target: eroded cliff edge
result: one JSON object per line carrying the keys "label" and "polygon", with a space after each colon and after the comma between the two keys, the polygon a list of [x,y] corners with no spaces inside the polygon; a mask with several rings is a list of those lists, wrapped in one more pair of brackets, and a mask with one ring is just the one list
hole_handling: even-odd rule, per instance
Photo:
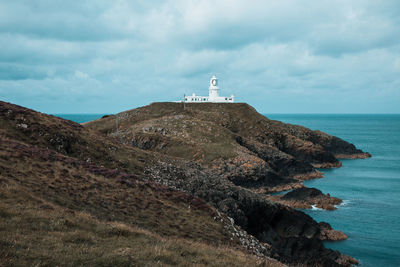
{"label": "eroded cliff edge", "polygon": [[327,223],[319,224],[303,213],[267,200],[265,193],[303,187],[302,180],[322,177],[322,173],[315,168],[329,168],[342,166],[338,158],[365,158],[371,156],[343,140],[319,131],[313,131],[304,127],[271,120],[260,114],[252,107],[244,103],[226,104],[212,104],[154,103],[147,106],[113,115],[85,124],[87,128],[99,131],[126,145],[135,147],[169,157],[167,161],[160,162],[147,167],[145,171],[146,179],[185,191],[203,199],[231,217],[235,223],[270,246],[270,255],[284,262],[329,265],[345,265],[356,262],[324,247],[321,240],[346,238],[343,233],[334,231]]}
{"label": "eroded cliff edge", "polygon": [[[236,185],[251,189],[257,192],[270,192],[301,187],[301,180],[322,177],[322,173],[315,168],[323,168],[340,167],[341,163],[337,158],[370,158],[370,154],[359,150],[353,145],[337,137],[296,125],[288,124],[266,118],[249,105],[244,103],[221,104],[211,103],[194,103],[190,104],[176,103],[154,103],[147,106],[124,112],[85,124],[86,127],[100,131],[111,136],[117,137],[123,143],[149,151],[159,152],[166,155],[196,162],[229,180]],[[118,132],[115,128],[118,119]]]}
{"label": "eroded cliff edge", "polygon": [[[270,152],[258,148],[264,144],[241,133],[243,129],[227,128],[232,122],[221,126],[216,118],[206,119],[217,111],[228,115],[239,127],[243,111],[251,114],[252,108],[244,104],[233,105],[231,110],[221,111],[219,105],[207,105],[200,107],[200,111],[170,103],[158,103],[118,115],[118,132],[115,128],[116,117],[111,116],[89,124],[86,128],[72,122],[0,101],[0,177],[2,205],[0,210],[10,224],[2,225],[1,245],[7,262],[26,259],[45,248],[47,243],[61,231],[67,240],[74,240],[71,235],[79,231],[88,236],[88,230],[81,231],[78,224],[67,222],[54,228],[53,221],[58,220],[59,212],[68,214],[68,220],[78,220],[74,214],[83,213],[91,225],[118,223],[117,227],[108,234],[91,227],[99,237],[79,239],[81,243],[93,247],[98,238],[112,237],[127,238],[138,228],[131,228],[128,232],[122,228],[137,227],[151,231],[144,240],[151,239],[153,233],[163,238],[181,238],[182,242],[203,242],[217,251],[219,246],[225,245],[257,256],[271,264],[267,257],[272,257],[289,264],[302,264],[312,266],[346,266],[356,262],[352,258],[324,247],[322,240],[339,238],[328,224],[316,222],[304,213],[265,199],[257,192],[260,188],[266,191],[293,183],[297,184],[302,179],[321,175],[313,167],[316,163],[307,163],[271,145],[266,145],[281,159],[286,159],[282,165],[272,164],[247,147],[253,145],[260,155],[271,156]],[[31,232],[19,232],[15,220],[21,222],[25,219],[41,221],[40,227]],[[188,264],[182,253],[175,251],[174,258],[161,258]],[[27,236],[34,238],[37,245],[31,249],[25,241]],[[253,266],[260,259],[246,258],[244,265]],[[138,127],[144,135],[136,134],[128,129]],[[18,212],[12,212],[5,203],[18,207]],[[148,263],[160,259],[149,256],[143,260]],[[106,135],[92,129],[91,125],[99,127]],[[123,259],[129,262],[135,258],[129,255]],[[244,181],[249,179],[257,182],[239,183],[240,179]],[[112,254],[110,260],[116,257],[121,260],[121,255]],[[56,264],[61,262],[50,258],[45,259]],[[15,241],[14,234],[25,237]],[[59,239],[55,238],[54,245],[59,244]],[[199,249],[191,252],[198,256]],[[363,152],[355,151],[353,156]],[[309,167],[305,172],[303,164]],[[181,123],[185,117],[190,119]]]}
{"label": "eroded cliff edge", "polygon": [[271,249],[233,223],[227,216],[200,198],[146,179],[145,169],[149,166],[156,166],[168,162],[168,157],[122,144],[116,140],[73,122],[0,101],[0,261],[2,266],[26,266],[38,264],[51,266],[70,265],[77,266],[90,264],[97,266],[145,266],[149,265],[184,266],[196,265],[235,266],[284,266],[277,261],[268,257]]}

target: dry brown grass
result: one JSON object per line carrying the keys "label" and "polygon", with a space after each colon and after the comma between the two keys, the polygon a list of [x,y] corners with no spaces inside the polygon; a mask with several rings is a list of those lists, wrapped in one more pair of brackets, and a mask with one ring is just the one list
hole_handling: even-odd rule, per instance
{"label": "dry brown grass", "polygon": [[21,189],[26,190],[43,199],[60,206],[76,211],[85,211],[98,218],[111,221],[121,221],[141,227],[165,236],[172,236],[190,238],[194,240],[200,240],[217,244],[222,243],[232,243],[221,224],[213,220],[214,210],[202,201],[187,194],[154,184],[142,181],[134,177],[125,178],[125,174],[102,168],[88,165],[57,153],[47,154],[47,150],[35,148],[10,140],[0,139],[0,180],[8,184],[18,183]]}
{"label": "dry brown grass", "polygon": [[0,266],[152,266],[156,265],[161,266],[282,266],[281,264],[268,260],[258,258],[227,246],[215,246],[202,242],[197,242],[181,238],[166,238],[152,232],[118,221],[109,222],[100,220],[85,212],[75,212],[39,198],[24,190],[16,184],[3,183],[0,189]]}
{"label": "dry brown grass", "polygon": [[[231,236],[219,221],[212,219],[216,212],[202,200],[190,196],[184,193],[141,180],[136,174],[130,174],[108,166],[121,166],[116,157],[128,157],[135,150],[127,149],[113,156],[112,152],[106,154],[105,161],[110,160],[110,164],[103,166],[82,161],[82,157],[48,148],[45,140],[34,137],[28,142],[25,135],[18,137],[17,130],[9,123],[1,120],[0,138],[0,266],[173,266],[177,265],[184,266],[231,266],[263,264],[263,260],[255,257],[240,249],[236,240],[231,240]],[[105,151],[95,146],[86,151],[92,155]],[[126,169],[141,167],[131,163]],[[89,138],[90,133],[81,134],[85,138]],[[37,134],[32,130],[27,135]],[[42,120],[51,120],[51,117],[46,117]],[[79,134],[72,130],[72,134]]]}

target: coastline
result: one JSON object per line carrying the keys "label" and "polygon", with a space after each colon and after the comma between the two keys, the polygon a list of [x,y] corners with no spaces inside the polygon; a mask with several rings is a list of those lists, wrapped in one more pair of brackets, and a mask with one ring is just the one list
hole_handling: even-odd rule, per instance
{"label": "coastline", "polygon": [[[235,227],[239,227],[255,238],[250,241],[246,238],[242,244],[244,249],[275,258],[283,262],[316,265],[338,264],[344,266],[354,262],[350,257],[324,247],[323,240],[338,240],[344,236],[326,224],[320,224],[303,212],[266,199],[261,194],[253,193],[256,189],[301,187],[281,197],[290,196],[296,198],[306,196],[326,198],[322,193],[315,194],[299,183],[321,177],[322,173],[311,164],[327,164],[324,166],[340,166],[339,162],[328,149],[358,152],[354,146],[340,139],[318,131],[313,131],[304,127],[270,120],[256,112],[254,108],[246,104],[187,104],[185,110],[182,105],[171,103],[156,103],[120,114],[119,129],[115,132],[115,120],[110,116],[81,125],[10,104],[4,103],[5,137],[17,138],[16,143],[23,142],[22,150],[28,153],[33,146],[52,151],[64,162],[81,162],[86,167],[81,171],[88,171],[107,179],[114,177],[110,182],[125,185],[133,191],[139,189],[141,182],[151,185],[152,190],[177,192],[164,194],[166,198],[177,197],[177,204],[194,197],[194,206],[204,210],[215,210],[227,217]],[[63,185],[67,191],[75,189],[73,183]],[[340,144],[332,147],[330,140]],[[50,190],[59,190],[53,185]],[[176,229],[167,227],[167,232]],[[47,153],[43,160],[49,159]],[[64,161],[64,157],[72,160]]]}
{"label": "coastline", "polygon": [[[377,266],[378,262],[384,262],[386,266],[398,266],[389,247],[395,247],[398,241],[394,243],[397,234],[381,237],[382,233],[381,228],[374,230],[373,224],[365,225],[359,229],[357,225],[359,220],[375,222],[379,218],[385,218],[391,211],[387,209],[386,205],[394,208],[397,204],[387,199],[387,195],[397,187],[388,186],[384,193],[376,196],[378,202],[374,205],[381,207],[378,212],[374,212],[372,207],[367,209],[361,201],[371,202],[370,194],[374,194],[376,189],[369,193],[365,200],[354,198],[353,194],[364,194],[357,191],[357,183],[361,183],[362,188],[368,188],[363,181],[369,181],[369,177],[347,175],[350,167],[352,172],[357,171],[358,166],[363,166],[364,170],[369,170],[378,163],[384,166],[389,173],[380,173],[384,170],[379,168],[379,175],[386,177],[381,186],[389,183],[394,174],[390,170],[392,161],[396,159],[400,152],[397,145],[400,141],[396,136],[388,135],[388,138],[380,139],[382,132],[387,134],[399,124],[387,123],[389,121],[400,121],[399,115],[359,115],[330,115],[286,114],[282,115],[276,114],[266,114],[270,118],[290,123],[303,125],[312,129],[319,129],[343,138],[363,147],[373,154],[374,160],[370,162],[356,161],[344,161],[343,165],[347,168],[336,168],[323,170],[325,179],[305,180],[306,187],[316,187],[339,197],[344,200],[333,213],[320,210],[305,210],[305,212],[317,220],[329,221],[337,229],[344,230],[351,237],[344,242],[327,242],[326,246],[355,256],[365,266]],[[368,250],[365,239],[369,241],[372,237],[379,246],[365,254],[363,250]],[[260,193],[272,193],[285,190],[285,185],[268,191],[260,189]],[[303,187],[302,183],[298,182],[293,185],[287,185],[287,190]],[[350,155],[342,155],[336,154],[335,157],[342,159],[348,159]],[[391,149],[382,151],[378,149],[390,145]],[[375,235],[367,233],[365,229],[376,232]],[[390,230],[388,223],[378,223],[383,225]],[[378,255],[388,254],[389,258],[383,258]],[[377,125],[380,131],[371,132]],[[385,238],[388,242],[382,243],[381,238]],[[355,158],[365,158],[363,154]],[[373,144],[368,141],[372,139],[375,140]],[[381,203],[387,203],[382,208]],[[354,211],[359,215],[354,217]],[[395,219],[385,221],[396,221]]]}
{"label": "coastline", "polygon": [[[313,131],[302,126],[271,120],[260,114],[252,107],[243,103],[221,104],[201,103],[189,103],[183,108],[181,104],[161,102],[118,114],[120,121],[118,133],[114,131],[116,121],[109,117],[88,123],[84,126],[115,137],[125,143],[129,143],[138,148],[184,159],[197,165],[195,169],[200,167],[215,173],[219,178],[213,176],[216,181],[222,178],[225,182],[257,194],[250,198],[268,200],[269,206],[274,204],[280,209],[284,207],[294,211],[300,208],[320,207],[327,210],[335,210],[342,200],[320,192],[317,196],[300,195],[300,199],[280,201],[291,192],[281,196],[268,198],[267,194],[280,191],[308,189],[302,182],[324,177],[323,173],[316,168],[339,168],[343,164],[334,156],[342,154],[355,154],[354,158],[360,158],[363,152],[350,143],[320,131]],[[272,244],[272,249],[276,243],[271,237],[276,234],[260,234],[269,230],[261,230],[270,227],[270,222],[248,229],[247,221],[264,215],[250,213],[240,208],[246,198],[239,193],[235,193],[235,201],[224,199],[226,194],[232,196],[232,187],[225,185],[216,190],[216,182],[205,182],[203,179],[201,187],[207,187],[207,192],[201,192],[200,196],[225,212],[247,231],[258,237],[260,241]],[[197,182],[191,182],[192,179],[197,180],[186,167],[185,175],[189,175],[184,183],[175,177],[158,177],[160,173],[170,172],[173,167],[161,166],[160,170],[155,166],[146,170],[154,176],[153,180],[197,195],[199,190]],[[328,230],[317,224],[317,233],[326,233],[322,236],[315,234],[306,238],[337,241],[347,238],[343,232],[331,229]],[[289,245],[285,239],[285,246],[278,245],[278,253],[287,257],[286,253],[294,253],[284,247]],[[277,221],[273,227],[279,232],[284,231]],[[246,210],[254,210],[252,201],[246,205]],[[345,265],[339,258],[343,257],[339,255],[335,262]],[[348,258],[347,263],[357,262]],[[224,196],[221,200],[220,189]],[[296,257],[303,257],[302,253]]]}

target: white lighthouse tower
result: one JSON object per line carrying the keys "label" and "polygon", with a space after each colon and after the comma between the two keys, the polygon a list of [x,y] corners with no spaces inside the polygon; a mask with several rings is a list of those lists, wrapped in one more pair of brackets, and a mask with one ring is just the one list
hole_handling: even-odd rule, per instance
{"label": "white lighthouse tower", "polygon": [[[224,103],[233,103],[234,101],[234,95],[229,96],[231,97],[220,96],[219,93],[220,89],[218,86],[218,78],[214,75],[213,75],[210,80],[209,92],[209,96],[198,96],[193,93],[193,95],[189,96],[184,95],[184,102],[193,103],[193,102],[200,103],[205,102]],[[176,102],[180,102],[182,101],[178,101]]]}
{"label": "white lighthouse tower", "polygon": [[219,97],[219,93],[218,80],[216,76],[217,75],[213,75],[210,80],[209,93],[209,102],[215,102],[217,101]]}

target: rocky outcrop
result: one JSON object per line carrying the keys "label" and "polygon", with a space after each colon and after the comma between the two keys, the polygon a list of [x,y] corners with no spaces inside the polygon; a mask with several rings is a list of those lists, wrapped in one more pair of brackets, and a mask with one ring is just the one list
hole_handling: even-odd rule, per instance
{"label": "rocky outcrop", "polygon": [[[334,238],[333,230],[314,221],[310,216],[286,206],[264,199],[258,192],[269,192],[285,188],[303,187],[300,181],[321,175],[313,165],[321,163],[334,165],[338,162],[331,152],[324,150],[321,144],[313,143],[299,134],[302,130],[290,131],[292,126],[269,120],[255,112],[252,108],[245,104],[219,105],[188,105],[185,110],[177,103],[160,103],[119,114],[119,129],[115,132],[115,116],[109,116],[83,126],[0,101],[0,137],[4,143],[14,139],[16,147],[23,146],[26,159],[31,153],[40,164],[24,171],[24,177],[35,186],[36,191],[62,203],[66,203],[75,209],[86,209],[110,220],[119,219],[137,223],[142,227],[152,227],[156,231],[172,234],[183,229],[192,229],[193,233],[184,232],[184,236],[195,236],[199,232],[203,238],[213,240],[215,234],[210,234],[215,227],[197,229],[184,223],[187,218],[195,225],[197,221],[192,219],[201,211],[212,211],[212,221],[222,223],[226,233],[231,236],[228,240],[237,240],[246,249],[259,256],[266,255],[290,264],[305,264],[311,266],[347,266],[352,262],[351,258],[324,247],[322,240]],[[7,153],[17,153],[11,158],[18,160],[22,152],[9,146]],[[46,170],[39,174],[44,180],[37,180],[31,171]],[[82,181],[90,184],[98,178],[97,186],[82,187]],[[13,169],[8,166],[6,171],[14,177]],[[160,223],[158,214],[162,214],[166,219]],[[182,219],[175,222],[175,213]],[[57,173],[58,179],[50,178]],[[73,169],[76,174],[69,174]]]}
{"label": "rocky outcrop", "polygon": [[328,210],[334,210],[336,209],[335,205],[338,205],[342,203],[341,199],[334,197],[332,197],[328,194],[323,194],[319,189],[313,188],[301,187],[303,188],[298,188],[291,191],[283,195],[272,195],[265,198],[269,199],[283,204],[295,208],[305,209],[318,208]]}
{"label": "rocky outcrop", "polygon": [[319,239],[324,240],[333,241],[337,241],[344,240],[348,238],[342,231],[332,229],[331,225],[325,222],[321,222],[318,224],[320,229]]}
{"label": "rocky outcrop", "polygon": [[[231,218],[235,224],[258,239],[262,243],[268,244],[268,254],[278,259],[292,264],[305,263],[311,266],[340,266],[352,264],[353,259],[324,247],[322,240],[336,240],[345,236],[323,224],[319,224],[303,213],[287,206],[306,208],[316,207],[333,210],[340,200],[323,194],[319,190],[303,188],[302,181],[322,177],[322,173],[315,168],[333,168],[342,166],[338,157],[357,158],[370,156],[344,140],[319,131],[313,131],[304,127],[271,120],[260,114],[247,104],[239,103],[230,104],[192,103],[184,105],[180,103],[154,103],[147,106],[125,112],[85,124],[85,127],[99,131],[114,137],[121,142],[157,155],[169,156],[146,167],[145,174],[147,179],[181,190],[203,199]],[[298,188],[285,196],[268,197],[268,193]],[[115,117],[118,116],[119,130],[115,129]],[[274,203],[271,199],[284,204]]]}
{"label": "rocky outcrop", "polygon": [[236,136],[236,142],[240,145],[246,148],[255,154],[260,158],[269,164],[269,165],[279,176],[284,177],[292,177],[301,174],[307,174],[311,176],[315,173],[315,174],[322,177],[321,173],[315,170],[312,165],[306,162],[297,159],[291,155],[283,152],[277,148],[273,146],[246,139],[241,136]]}
{"label": "rocky outcrop", "polygon": [[[268,244],[268,255],[284,262],[306,264],[310,266],[343,266],[337,262],[343,259],[339,252],[326,249],[322,242],[320,225],[304,213],[261,198],[258,194],[231,184],[225,179],[211,173],[197,164],[188,162],[184,164],[178,161],[168,163],[162,162],[148,167],[145,173],[149,180],[182,190],[205,200],[222,212],[232,218],[233,222],[262,242]],[[349,265],[348,261],[342,265]]]}
{"label": "rocky outcrop", "polygon": [[142,149],[197,162],[203,166],[210,169],[229,180],[233,183],[260,192],[273,192],[290,184],[292,189],[298,187],[303,180],[322,177],[322,173],[315,168],[329,168],[342,166],[337,157],[357,158],[370,156],[344,140],[319,131],[313,131],[302,126],[287,124],[278,121],[270,120],[257,112],[249,105],[242,103],[219,104],[207,103],[188,103],[184,106],[180,103],[154,103],[150,105],[118,114],[119,128],[117,133],[115,126],[115,116],[111,116],[85,124],[85,127],[91,128],[116,137],[122,142]]}

